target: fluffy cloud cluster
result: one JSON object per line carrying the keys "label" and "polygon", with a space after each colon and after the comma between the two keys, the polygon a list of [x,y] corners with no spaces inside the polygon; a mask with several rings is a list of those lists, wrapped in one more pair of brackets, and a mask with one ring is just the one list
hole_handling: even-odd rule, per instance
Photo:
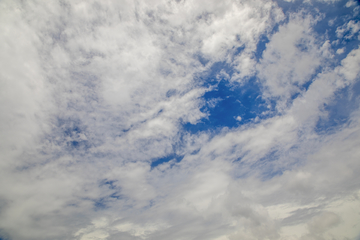
{"label": "fluffy cloud cluster", "polygon": [[[0,132],[0,239],[77,239],[81,240],[120,239],[209,239],[218,240],[255,239],[359,239],[360,179],[360,112],[359,105],[360,83],[360,26],[356,17],[359,7],[355,1],[267,1],[263,0],[215,1],[190,0],[112,1],[1,1],[0,6]],[[243,96],[246,89],[253,89],[256,99],[236,101],[257,116],[248,119],[241,111],[236,113],[237,126],[217,125],[211,121],[212,112],[227,96],[209,99],[206,94],[219,91],[221,81],[234,96]],[[209,120],[211,127],[205,130],[191,130],[205,122]],[[342,10],[335,17],[330,10],[333,6]]]}

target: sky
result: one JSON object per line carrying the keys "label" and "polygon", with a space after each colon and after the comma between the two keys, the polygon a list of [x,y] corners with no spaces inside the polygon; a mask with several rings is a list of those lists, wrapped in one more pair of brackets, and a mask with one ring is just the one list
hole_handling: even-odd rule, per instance
{"label": "sky", "polygon": [[50,0],[1,0],[0,8],[0,240],[247,240],[360,240],[360,2],[355,0],[154,0],[141,1],[121,0]]}

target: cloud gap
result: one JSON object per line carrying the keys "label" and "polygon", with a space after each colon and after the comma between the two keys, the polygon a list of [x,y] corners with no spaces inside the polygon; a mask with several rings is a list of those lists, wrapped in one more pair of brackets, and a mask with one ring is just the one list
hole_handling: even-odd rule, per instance
{"label": "cloud gap", "polygon": [[360,93],[360,82],[358,79],[354,84],[346,87],[335,92],[333,99],[329,103],[324,105],[323,111],[325,112],[325,116],[320,117],[316,124],[315,131],[320,135],[334,133],[348,124],[351,118],[352,113],[358,109],[359,109],[360,103],[359,99]]}

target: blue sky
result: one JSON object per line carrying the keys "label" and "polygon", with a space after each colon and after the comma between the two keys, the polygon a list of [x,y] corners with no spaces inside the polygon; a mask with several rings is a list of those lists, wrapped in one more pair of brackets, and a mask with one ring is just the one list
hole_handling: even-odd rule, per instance
{"label": "blue sky", "polygon": [[0,107],[1,154],[0,167],[0,240],[46,239],[103,240],[183,239],[210,240],[264,239],[275,240],[309,240],[360,239],[360,205],[360,3],[354,0],[236,0],[217,1],[207,0],[95,1],[5,1],[0,2]]}

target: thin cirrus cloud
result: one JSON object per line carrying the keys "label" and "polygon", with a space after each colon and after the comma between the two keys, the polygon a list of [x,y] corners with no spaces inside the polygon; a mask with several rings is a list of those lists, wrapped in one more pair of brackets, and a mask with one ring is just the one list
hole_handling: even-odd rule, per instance
{"label": "thin cirrus cloud", "polygon": [[0,231],[0,239],[203,239],[224,240],[247,239],[359,239],[360,179],[360,135],[359,108],[360,30],[358,16],[360,9],[357,1],[262,1],[163,1],[4,1],[0,3],[1,118]]}

